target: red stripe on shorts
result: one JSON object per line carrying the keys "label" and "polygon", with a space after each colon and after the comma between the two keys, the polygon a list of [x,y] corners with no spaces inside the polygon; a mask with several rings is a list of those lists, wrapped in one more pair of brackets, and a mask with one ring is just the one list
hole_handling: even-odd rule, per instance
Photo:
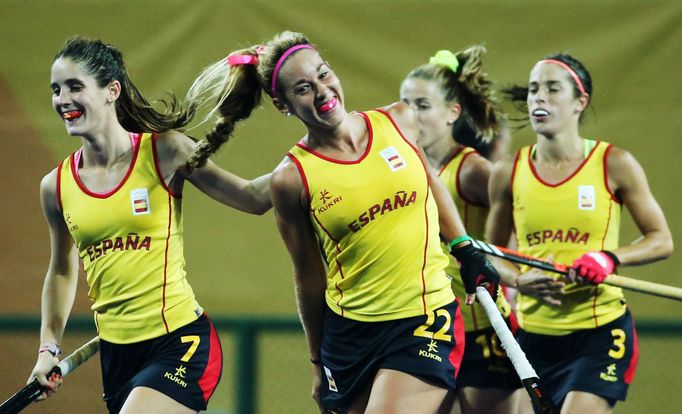
{"label": "red stripe on shorts", "polygon": [[457,376],[462,362],[465,344],[465,328],[460,309],[460,301],[456,297],[457,305],[458,303],[457,309],[453,323],[454,327],[454,331],[455,345],[452,349],[449,356],[449,360],[455,369],[455,379]]}
{"label": "red stripe on shorts", "polygon": [[638,339],[635,326],[634,319],[633,317],[632,322],[633,346],[633,352],[630,361],[630,363],[624,374],[624,380],[626,384],[630,384],[635,374],[639,357]]}
{"label": "red stripe on shorts", "polygon": [[209,319],[210,327],[211,327],[210,334],[209,350],[208,361],[204,372],[198,382],[199,387],[202,391],[204,399],[207,403],[216,389],[222,374],[223,360],[222,350],[219,338],[212,322]]}

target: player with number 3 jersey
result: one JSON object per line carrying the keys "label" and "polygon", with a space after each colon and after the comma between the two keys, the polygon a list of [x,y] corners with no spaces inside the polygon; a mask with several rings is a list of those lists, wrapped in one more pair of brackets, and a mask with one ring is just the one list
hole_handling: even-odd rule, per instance
{"label": "player with number 3 jersey", "polygon": [[[518,341],[539,375],[544,387],[564,413],[610,413],[618,400],[624,400],[635,373],[638,355],[636,330],[621,289],[600,283],[620,265],[637,265],[665,258],[672,252],[672,240],[663,213],[651,193],[643,170],[629,153],[606,142],[582,138],[578,132],[579,121],[592,98],[592,79],[582,63],[566,53],[541,59],[532,69],[528,86],[506,89],[512,100],[525,101],[532,126],[537,136],[537,143],[519,150],[515,158],[497,165],[491,179],[491,209],[486,233],[491,243],[505,245],[513,228],[517,238],[519,251],[527,255],[547,258],[571,265],[570,278],[566,280],[522,266],[518,268],[498,262],[504,281],[518,289],[517,310],[520,327]],[[643,236],[631,244],[620,246],[619,241],[620,212],[622,204],[628,209]]]}

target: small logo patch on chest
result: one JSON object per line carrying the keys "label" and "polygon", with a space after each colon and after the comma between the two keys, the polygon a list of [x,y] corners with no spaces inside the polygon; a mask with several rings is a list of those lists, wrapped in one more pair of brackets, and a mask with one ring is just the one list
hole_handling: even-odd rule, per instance
{"label": "small logo patch on chest", "polygon": [[136,215],[151,214],[151,208],[148,194],[148,190],[146,188],[137,189],[131,190],[130,194],[132,209],[132,214]]}
{"label": "small logo patch on chest", "polygon": [[391,146],[381,151],[380,152],[381,157],[385,160],[392,171],[397,171],[407,166],[405,161],[395,147]]}
{"label": "small logo patch on chest", "polygon": [[582,185],[578,187],[578,208],[581,210],[595,210],[595,187],[591,185]]}

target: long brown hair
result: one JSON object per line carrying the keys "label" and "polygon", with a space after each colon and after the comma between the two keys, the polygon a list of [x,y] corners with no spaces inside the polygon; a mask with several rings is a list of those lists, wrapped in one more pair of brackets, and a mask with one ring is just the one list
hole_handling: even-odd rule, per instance
{"label": "long brown hair", "polygon": [[80,65],[87,74],[94,77],[100,87],[104,87],[114,80],[120,81],[121,87],[121,93],[116,102],[116,112],[118,120],[124,129],[133,132],[162,132],[173,129],[179,129],[190,123],[194,115],[194,111],[190,109],[184,110],[174,95],[170,93],[169,101],[160,100],[165,110],[161,112],[155,110],[129,78],[122,54],[117,48],[100,40],[76,36],[67,40],[54,59],[67,58]]}

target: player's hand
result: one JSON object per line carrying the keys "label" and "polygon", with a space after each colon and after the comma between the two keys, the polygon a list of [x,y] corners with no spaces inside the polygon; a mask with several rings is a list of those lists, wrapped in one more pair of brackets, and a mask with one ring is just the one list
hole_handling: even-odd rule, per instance
{"label": "player's hand", "polygon": [[559,279],[556,279],[537,269],[531,269],[529,272],[523,273],[516,277],[514,287],[521,294],[534,297],[544,302],[549,305],[553,305],[558,306],[562,304],[563,290],[565,283]]}
{"label": "player's hand", "polygon": [[312,397],[316,403],[321,414],[328,412],[324,410],[321,399],[321,385],[322,365],[315,362],[312,366]]}
{"label": "player's hand", "polygon": [[37,361],[29,378],[27,384],[31,383],[36,378],[43,388],[43,391],[36,401],[41,401],[53,394],[63,382],[61,375],[53,374],[48,378],[47,375],[50,371],[59,361],[59,359],[48,352],[40,352]]}
{"label": "player's hand", "polygon": [[617,259],[613,253],[609,253],[602,251],[593,251],[584,254],[579,258],[574,261],[569,273],[569,278],[574,281],[581,283],[585,281],[596,285],[602,283],[608,275],[614,273],[616,267],[618,263],[616,263]]}
{"label": "player's hand", "polygon": [[450,252],[457,260],[460,264],[460,274],[467,294],[466,301],[467,306],[473,304],[475,298],[476,286],[484,286],[489,292],[493,300],[496,301],[500,277],[497,271],[482,252],[475,247],[469,240],[456,245],[451,248]]}

